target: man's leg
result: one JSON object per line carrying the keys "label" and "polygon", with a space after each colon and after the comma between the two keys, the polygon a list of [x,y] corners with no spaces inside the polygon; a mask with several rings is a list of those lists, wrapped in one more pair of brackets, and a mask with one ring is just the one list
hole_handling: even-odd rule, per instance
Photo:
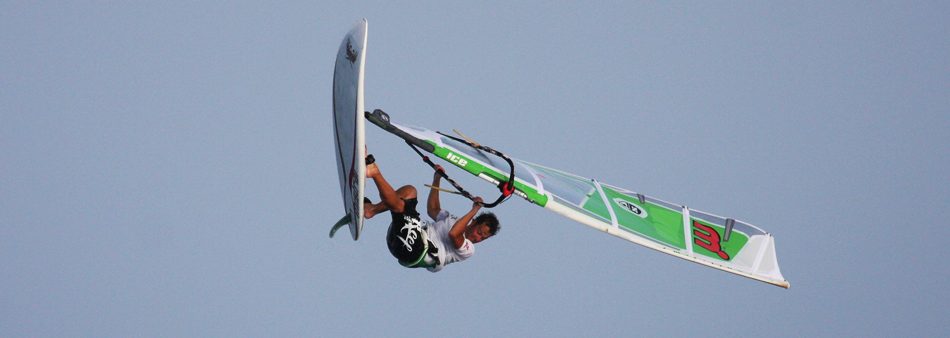
{"label": "man's leg", "polygon": [[[381,202],[374,204],[364,202],[364,219],[370,219],[376,215],[390,210],[390,207],[386,203],[381,201]],[[396,190],[397,197],[404,201],[410,199],[417,197],[416,189],[410,185],[405,185]]]}
{"label": "man's leg", "polygon": [[393,189],[380,172],[376,163],[367,166],[366,172],[367,177],[372,179],[376,185],[380,195],[381,202],[375,205],[370,204],[366,206],[366,213],[363,217],[370,218],[376,214],[389,210],[399,213],[403,213],[405,204],[404,199],[416,198],[417,193],[414,187],[408,185],[401,187],[398,191]]}

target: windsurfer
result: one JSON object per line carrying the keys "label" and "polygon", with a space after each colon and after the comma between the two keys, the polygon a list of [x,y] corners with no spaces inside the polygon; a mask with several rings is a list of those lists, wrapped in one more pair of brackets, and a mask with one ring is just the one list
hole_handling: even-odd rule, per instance
{"label": "windsurfer", "polygon": [[476,197],[470,210],[461,217],[457,217],[442,209],[439,197],[439,187],[442,177],[439,172],[444,169],[437,165],[427,203],[427,214],[434,222],[423,221],[416,210],[417,200],[417,191],[412,185],[405,185],[395,190],[382,175],[377,164],[373,161],[366,167],[366,176],[374,181],[382,201],[376,204],[364,200],[365,219],[369,219],[382,212],[389,211],[392,216],[392,221],[387,232],[387,244],[391,253],[404,266],[412,268],[423,267],[432,272],[438,272],[446,265],[467,259],[474,254],[474,245],[496,234],[499,229],[498,219],[493,213],[487,212],[476,215],[482,207],[482,198]]}

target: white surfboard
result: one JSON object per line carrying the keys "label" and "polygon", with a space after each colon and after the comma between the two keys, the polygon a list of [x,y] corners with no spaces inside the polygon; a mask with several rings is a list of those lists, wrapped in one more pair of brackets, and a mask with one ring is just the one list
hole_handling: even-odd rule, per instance
{"label": "white surfboard", "polygon": [[348,223],[353,240],[358,240],[364,221],[363,203],[365,182],[365,155],[364,99],[363,95],[365,51],[368,23],[364,18],[356,24],[345,36],[339,48],[335,64],[333,84],[333,125],[335,137],[335,149],[340,186],[346,215],[330,232],[331,238],[336,230],[344,224]]}

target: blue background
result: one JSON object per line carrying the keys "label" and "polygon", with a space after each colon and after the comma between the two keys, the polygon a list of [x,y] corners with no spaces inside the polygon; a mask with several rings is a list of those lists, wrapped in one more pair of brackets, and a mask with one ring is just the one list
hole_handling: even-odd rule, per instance
{"label": "blue background", "polygon": [[[398,336],[947,336],[948,232],[950,100],[950,7],[942,2],[738,2],[653,4],[622,2],[339,3],[165,2],[0,2],[0,336]],[[332,150],[331,87],[334,56],[344,33],[362,17],[369,18],[366,84],[367,109],[384,108],[397,121],[450,132],[453,128],[512,155],[697,208],[755,223],[776,236],[779,263],[793,288],[785,290],[680,260],[605,235],[515,199],[496,209],[504,225],[499,236],[479,245],[475,257],[437,273],[401,268],[384,248],[385,217],[368,221],[362,240],[326,238],[330,225],[343,215]],[[368,124],[368,143],[391,183],[421,186],[432,178],[429,169],[399,140]],[[444,208],[463,213],[470,203],[446,195]],[[479,194],[494,196],[479,180],[462,179]]]}

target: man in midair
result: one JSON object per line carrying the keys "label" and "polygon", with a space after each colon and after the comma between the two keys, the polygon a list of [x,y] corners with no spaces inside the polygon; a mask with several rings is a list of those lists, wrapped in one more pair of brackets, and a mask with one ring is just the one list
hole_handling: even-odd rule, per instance
{"label": "man in midair", "polygon": [[370,163],[366,169],[366,177],[374,181],[382,201],[374,205],[369,200],[364,201],[364,218],[369,219],[382,212],[389,211],[392,216],[392,221],[387,232],[387,244],[392,255],[404,266],[412,268],[424,267],[432,272],[437,272],[449,264],[465,260],[474,254],[474,245],[496,234],[499,229],[498,219],[493,213],[487,212],[476,215],[482,206],[482,199],[478,197],[474,198],[472,208],[461,217],[457,217],[442,209],[439,197],[439,186],[441,182],[443,168],[437,165],[427,202],[427,214],[434,222],[423,221],[416,210],[417,202],[417,191],[412,185],[406,185],[394,190],[382,175],[376,163]]}

